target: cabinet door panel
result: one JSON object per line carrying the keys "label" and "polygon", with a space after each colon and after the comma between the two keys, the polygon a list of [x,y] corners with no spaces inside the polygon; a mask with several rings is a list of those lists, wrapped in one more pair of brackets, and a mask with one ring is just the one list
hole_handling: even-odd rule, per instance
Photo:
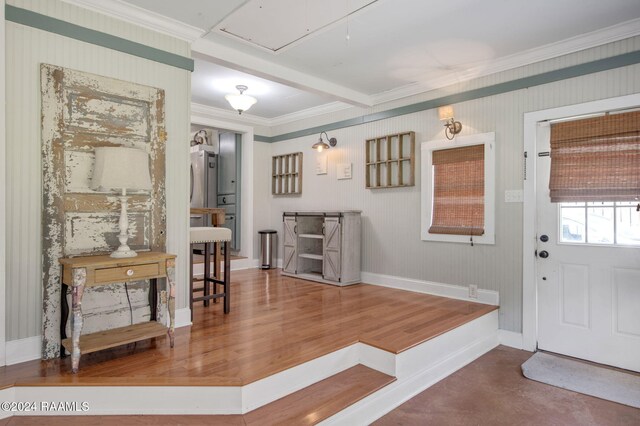
{"label": "cabinet door panel", "polygon": [[324,218],[323,260],[323,278],[329,280],[340,281],[341,263],[341,224],[339,218],[332,218]]}
{"label": "cabinet door panel", "polygon": [[296,217],[284,217],[283,236],[283,271],[291,273],[296,273],[297,269],[297,236]]}

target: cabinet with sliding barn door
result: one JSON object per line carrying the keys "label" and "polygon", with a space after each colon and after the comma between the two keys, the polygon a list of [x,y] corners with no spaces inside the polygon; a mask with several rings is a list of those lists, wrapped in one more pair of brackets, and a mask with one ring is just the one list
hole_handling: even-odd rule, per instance
{"label": "cabinet with sliding barn door", "polygon": [[360,248],[361,232],[361,211],[297,211],[283,213],[283,274],[334,285],[343,286],[360,282],[361,256]]}

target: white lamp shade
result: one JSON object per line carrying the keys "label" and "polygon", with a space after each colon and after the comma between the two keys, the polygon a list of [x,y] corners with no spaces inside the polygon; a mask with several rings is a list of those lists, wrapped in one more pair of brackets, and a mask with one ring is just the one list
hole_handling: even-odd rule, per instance
{"label": "white lamp shade", "polygon": [[91,188],[95,190],[117,190],[121,189],[132,190],[151,190],[151,182],[149,172],[149,156],[146,151],[134,148],[116,147],[99,147],[95,149],[95,159],[94,170],[92,179]]}
{"label": "white lamp shade", "polygon": [[453,118],[454,118],[454,114],[452,106],[448,105],[450,106],[445,106],[438,108],[439,120],[449,120]]}
{"label": "white lamp shade", "polygon": [[254,98],[244,94],[226,94],[225,98],[235,110],[242,111],[246,111],[253,105],[258,101]]}

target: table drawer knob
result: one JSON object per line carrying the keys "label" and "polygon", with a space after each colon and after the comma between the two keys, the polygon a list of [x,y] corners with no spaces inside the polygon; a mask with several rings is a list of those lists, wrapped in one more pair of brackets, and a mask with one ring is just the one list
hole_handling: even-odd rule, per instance
{"label": "table drawer knob", "polygon": [[127,276],[129,276],[129,277],[134,275],[134,270],[132,269],[130,269],[126,271]]}

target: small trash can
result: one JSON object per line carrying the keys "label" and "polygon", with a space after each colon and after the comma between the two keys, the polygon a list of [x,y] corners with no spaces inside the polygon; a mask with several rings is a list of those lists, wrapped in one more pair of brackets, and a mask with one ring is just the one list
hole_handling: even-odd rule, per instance
{"label": "small trash can", "polygon": [[277,230],[262,230],[258,232],[260,236],[260,269],[271,269],[276,267],[277,263]]}

